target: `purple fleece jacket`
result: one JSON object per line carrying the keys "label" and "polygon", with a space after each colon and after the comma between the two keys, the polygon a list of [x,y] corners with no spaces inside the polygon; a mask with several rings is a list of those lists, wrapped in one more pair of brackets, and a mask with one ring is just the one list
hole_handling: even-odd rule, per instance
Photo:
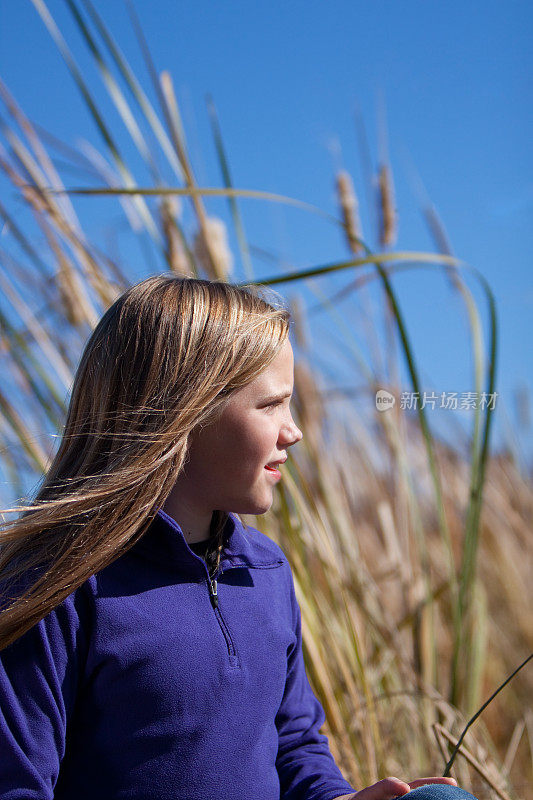
{"label": "purple fleece jacket", "polygon": [[189,548],[177,523],[160,509],[144,537],[126,553],[84,583],[44,619],[0,654],[0,797],[4,800],[56,799],[85,800],[328,800],[355,791],[343,778],[330,753],[326,737],[319,733],[325,715],[307,680],[302,653],[301,620],[290,567],[281,549],[269,538],[230,515],[225,530],[226,541],[215,586],[210,583],[205,562]]}

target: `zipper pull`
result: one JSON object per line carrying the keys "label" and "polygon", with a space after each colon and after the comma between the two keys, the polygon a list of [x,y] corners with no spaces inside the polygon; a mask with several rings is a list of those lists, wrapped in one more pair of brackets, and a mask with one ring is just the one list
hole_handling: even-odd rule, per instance
{"label": "zipper pull", "polygon": [[209,584],[210,592],[210,597],[213,608],[218,608],[217,581],[213,579]]}

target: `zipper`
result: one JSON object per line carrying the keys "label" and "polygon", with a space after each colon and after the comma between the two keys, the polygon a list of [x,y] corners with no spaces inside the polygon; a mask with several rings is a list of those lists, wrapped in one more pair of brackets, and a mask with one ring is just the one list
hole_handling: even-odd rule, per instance
{"label": "zipper", "polygon": [[218,608],[217,580],[213,579],[214,580],[209,580],[209,587],[211,603],[214,609]]}
{"label": "zipper", "polygon": [[208,584],[211,604],[215,613],[225,639],[229,655],[235,659],[237,656],[234,644],[232,640],[231,635],[222,615],[218,604],[219,602],[217,587],[217,581],[214,577],[212,580],[209,575],[207,580]]}
{"label": "zipper", "polygon": [[226,624],[219,608],[218,588],[216,579],[221,573],[220,569],[215,573],[216,577],[211,578],[207,565],[204,559],[191,550],[191,555],[198,560],[202,562],[207,576],[206,579],[209,591],[210,601],[219,625],[225,639],[229,657],[234,666],[240,666],[236,651],[228,626]]}

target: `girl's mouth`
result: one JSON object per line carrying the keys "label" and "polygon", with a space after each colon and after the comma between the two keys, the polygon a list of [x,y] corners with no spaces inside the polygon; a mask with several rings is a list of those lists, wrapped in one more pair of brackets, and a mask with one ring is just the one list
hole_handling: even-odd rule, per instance
{"label": "girl's mouth", "polygon": [[277,468],[266,465],[265,468],[269,473],[273,474],[273,476],[282,478],[281,477],[281,472]]}

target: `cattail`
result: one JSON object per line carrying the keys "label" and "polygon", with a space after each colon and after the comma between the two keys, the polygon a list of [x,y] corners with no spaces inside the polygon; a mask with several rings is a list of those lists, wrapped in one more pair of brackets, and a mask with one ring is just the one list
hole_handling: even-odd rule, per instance
{"label": "cattail", "polygon": [[526,385],[521,385],[515,389],[514,397],[518,427],[524,431],[528,430],[531,426],[531,410],[528,391]]}
{"label": "cattail", "polygon": [[[217,279],[227,279],[233,268],[233,257],[228,244],[226,226],[220,218],[210,217],[205,220],[204,228],[198,231],[194,239],[193,249],[195,257],[208,275],[212,275],[214,266]],[[205,240],[206,235],[209,239],[207,244]]]}
{"label": "cattail", "polygon": [[58,269],[56,273],[56,282],[63,311],[70,325],[77,327],[82,325],[87,321],[81,304],[77,299],[84,290],[79,277],[69,265],[60,248],[57,248],[57,253]]}
{"label": "cattail", "polygon": [[7,396],[0,391],[0,413],[8,428],[15,434],[19,441],[22,448],[30,458],[30,463],[40,471],[45,471],[49,462],[49,457],[42,447],[35,434],[26,424],[15,403],[11,403]]}
{"label": "cattail", "polygon": [[301,298],[299,295],[294,295],[290,300],[290,310],[293,323],[293,329],[296,343],[301,350],[309,350],[309,332]]}
{"label": "cattail", "polygon": [[[452,247],[444,226],[433,204],[428,202],[422,209],[425,218],[439,253],[449,255],[453,255]],[[458,291],[461,287],[457,272],[457,266],[446,265],[446,272],[452,287]]]}
{"label": "cattail", "polygon": [[[87,285],[61,247],[55,233],[44,217],[41,223],[48,244],[56,260],[57,268],[54,278],[57,287],[62,313],[72,326],[80,327],[86,322],[93,328],[97,321],[96,312],[88,296]],[[98,277],[94,270],[91,274],[88,269],[86,275],[91,277],[93,285]],[[50,219],[55,222],[53,213],[49,211]]]}
{"label": "cattail", "polygon": [[363,251],[363,247],[361,243],[362,237],[362,228],[359,213],[359,204],[353,187],[353,183],[350,175],[346,170],[342,170],[337,174],[336,183],[337,193],[347,239],[348,246],[352,253],[356,254]]}
{"label": "cattail", "polygon": [[395,245],[397,235],[397,216],[395,204],[392,174],[388,165],[384,163],[380,168],[378,174],[378,204],[380,220],[380,243],[382,247]]}
{"label": "cattail", "polygon": [[181,213],[181,203],[179,198],[171,197],[164,197],[161,202],[160,206],[161,222],[166,244],[166,254],[168,265],[173,272],[186,277],[193,277],[191,271],[191,266],[186,255],[182,239],[179,232],[176,221],[179,217]]}
{"label": "cattail", "polygon": [[303,359],[299,359],[294,365],[294,378],[295,390],[294,403],[299,423],[305,432],[307,442],[317,447],[321,440],[323,421],[325,417],[325,410],[322,398],[317,386],[316,378],[309,366]]}

